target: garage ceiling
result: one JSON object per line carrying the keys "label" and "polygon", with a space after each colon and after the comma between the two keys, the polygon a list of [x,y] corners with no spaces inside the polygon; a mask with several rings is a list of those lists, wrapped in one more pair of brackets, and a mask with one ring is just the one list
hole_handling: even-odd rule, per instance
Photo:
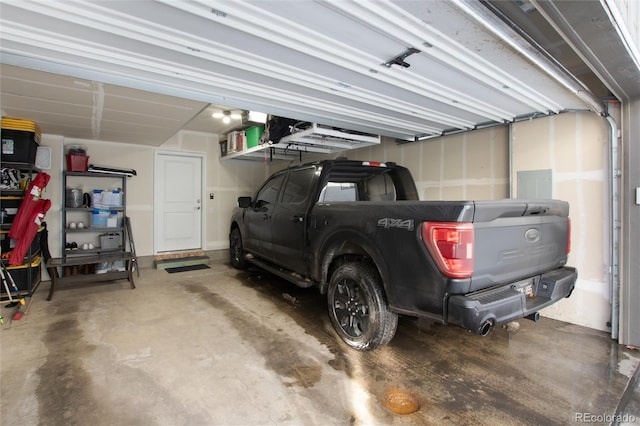
{"label": "garage ceiling", "polygon": [[555,114],[569,110],[593,108],[593,101],[583,97],[580,85],[558,79],[551,62],[523,46],[522,39],[505,26],[499,28],[486,17],[491,14],[481,3],[458,1],[396,1],[392,2],[308,1],[106,1],[87,2],[51,1],[4,1],[0,3],[1,103],[3,115],[37,120],[43,132],[79,138],[159,145],[181,129],[222,133],[227,130],[210,116],[211,110],[223,107],[251,110],[358,131],[364,131],[408,141],[491,124],[509,122],[524,116]]}

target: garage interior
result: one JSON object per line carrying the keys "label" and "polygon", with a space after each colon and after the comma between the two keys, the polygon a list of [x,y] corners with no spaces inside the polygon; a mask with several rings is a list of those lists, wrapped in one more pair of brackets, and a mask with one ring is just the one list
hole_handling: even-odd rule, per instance
{"label": "garage interior", "polygon": [[[1,2],[0,7],[0,105],[2,116],[34,120],[42,130],[41,146],[50,148],[50,182],[45,194],[53,203],[46,217],[52,256],[61,256],[64,154],[69,145],[85,145],[93,163],[138,171],[127,183],[127,212],[133,224],[140,269],[135,291],[125,282],[62,288],[46,302],[47,271],[25,317],[1,325],[2,424],[561,424],[587,422],[640,425],[639,355],[640,339],[640,202],[637,195],[640,184],[640,5],[636,2],[519,1],[267,2]],[[542,311],[541,322],[520,321],[482,338],[457,328],[402,317],[397,336],[389,346],[367,354],[350,351],[333,336],[320,293],[302,290],[260,271],[238,272],[228,266],[228,220],[239,196],[251,195],[269,174],[294,163],[339,156],[360,160],[394,161],[412,170],[422,200],[489,199],[535,197],[544,194],[571,202],[572,250],[568,263],[579,270],[579,281],[572,297]],[[153,267],[153,257],[167,251],[155,224],[158,158],[163,155],[201,159],[202,169],[200,247],[211,256],[210,269],[172,275]],[[221,158],[220,141],[239,124],[211,117],[214,112],[256,111],[310,123],[380,136],[380,143],[347,151],[321,143],[262,146],[231,158]],[[421,408],[411,414],[397,415],[385,406],[390,391],[397,388],[413,394]]]}

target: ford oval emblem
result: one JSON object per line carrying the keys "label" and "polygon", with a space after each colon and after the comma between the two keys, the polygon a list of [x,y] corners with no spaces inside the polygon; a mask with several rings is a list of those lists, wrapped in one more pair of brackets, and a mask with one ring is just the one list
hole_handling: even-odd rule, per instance
{"label": "ford oval emblem", "polygon": [[537,242],[540,238],[540,232],[538,229],[534,228],[530,228],[525,232],[524,236],[527,241],[532,243]]}

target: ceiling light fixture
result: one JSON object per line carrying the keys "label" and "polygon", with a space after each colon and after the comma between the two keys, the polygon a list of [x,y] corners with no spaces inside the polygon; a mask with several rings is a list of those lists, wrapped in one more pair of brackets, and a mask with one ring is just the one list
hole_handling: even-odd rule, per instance
{"label": "ceiling light fixture", "polygon": [[215,111],[212,113],[212,117],[216,119],[221,119],[224,124],[229,124],[233,118],[233,120],[238,120],[242,119],[242,112],[240,111],[232,111],[227,110],[223,111]]}

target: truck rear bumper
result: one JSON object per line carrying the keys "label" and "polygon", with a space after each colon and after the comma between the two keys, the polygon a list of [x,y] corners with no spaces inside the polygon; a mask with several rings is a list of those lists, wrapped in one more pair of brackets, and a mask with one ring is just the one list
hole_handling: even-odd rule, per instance
{"label": "truck rear bumper", "polygon": [[498,325],[534,314],[539,310],[569,296],[574,288],[577,278],[576,268],[564,267],[553,271],[521,281],[464,295],[456,295],[449,297],[447,323],[456,324],[480,334],[486,334],[492,326]]}

